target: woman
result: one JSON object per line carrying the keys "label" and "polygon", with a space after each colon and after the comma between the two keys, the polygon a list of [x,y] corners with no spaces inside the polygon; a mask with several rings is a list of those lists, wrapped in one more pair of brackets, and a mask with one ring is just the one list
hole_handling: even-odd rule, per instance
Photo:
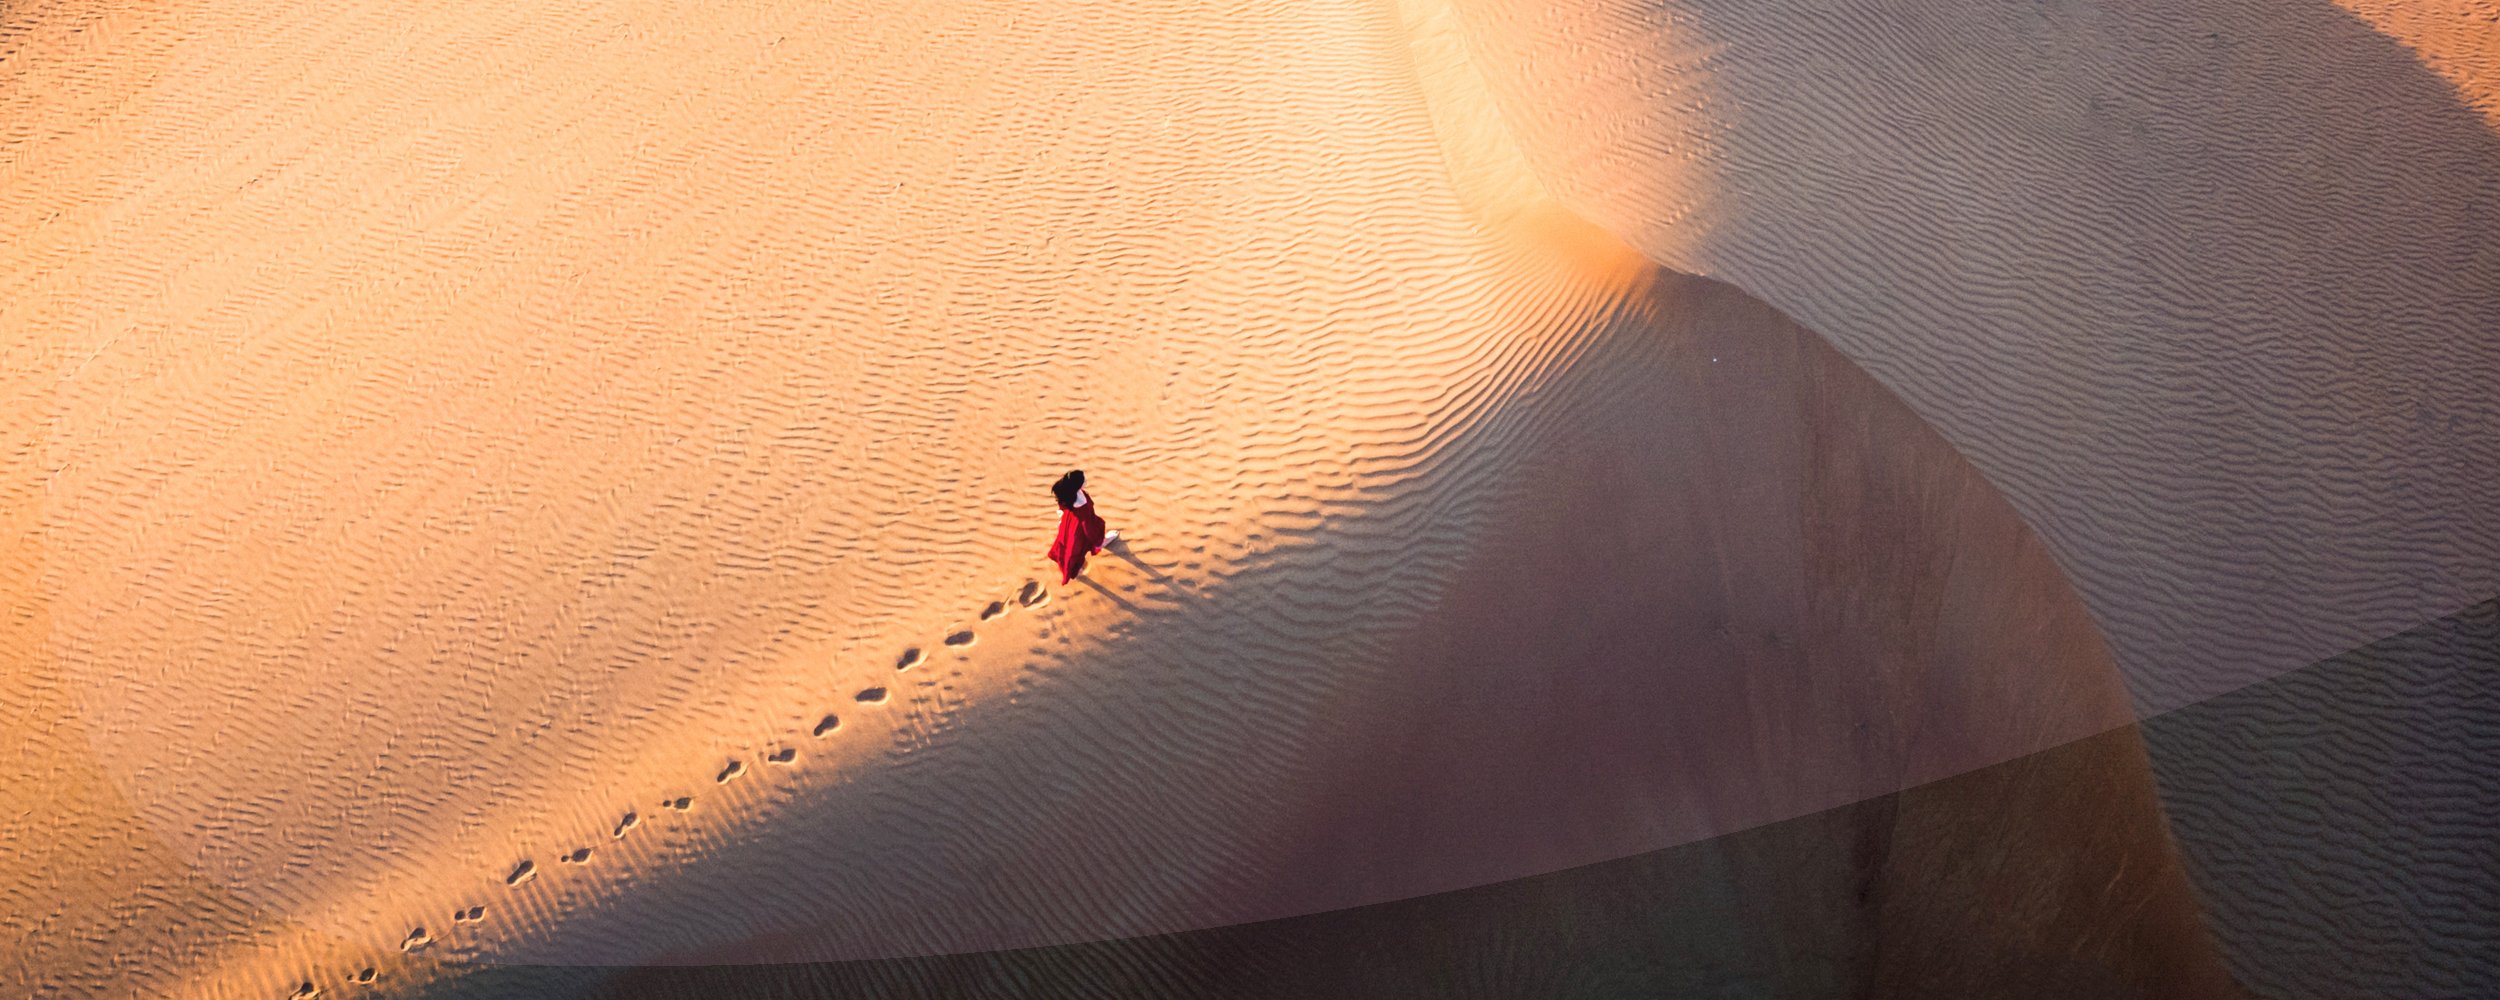
{"label": "woman", "polygon": [[1081,572],[1088,556],[1102,551],[1105,546],[1118,539],[1118,533],[1106,531],[1105,522],[1096,514],[1091,499],[1083,490],[1085,478],[1082,471],[1070,471],[1054,483],[1052,490],[1062,511],[1057,536],[1048,553],[1050,559],[1061,567],[1063,585]]}

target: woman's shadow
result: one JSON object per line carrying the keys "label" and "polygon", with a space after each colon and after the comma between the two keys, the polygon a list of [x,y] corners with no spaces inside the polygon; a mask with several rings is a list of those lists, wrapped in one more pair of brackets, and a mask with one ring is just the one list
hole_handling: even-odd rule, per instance
{"label": "woman's shadow", "polygon": [[[1196,605],[1203,598],[1187,589],[1186,585],[1143,560],[1132,551],[1130,539],[1123,537],[1106,542],[1103,552],[1118,558],[1134,568],[1159,590],[1159,594],[1182,606]],[[1145,612],[1136,604],[1088,574],[1081,574],[1077,579],[1131,615],[1142,616]]]}

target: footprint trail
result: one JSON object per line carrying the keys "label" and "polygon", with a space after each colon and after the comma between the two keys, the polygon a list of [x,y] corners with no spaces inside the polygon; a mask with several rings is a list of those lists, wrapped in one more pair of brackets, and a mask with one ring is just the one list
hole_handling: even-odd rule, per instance
{"label": "footprint trail", "polygon": [[[1049,590],[1039,581],[1028,580],[1009,598],[987,602],[976,615],[983,624],[1001,619],[1013,608],[1035,608],[1050,602]],[[534,859],[523,858],[501,878],[508,891],[523,892],[542,875]],[[362,963],[340,977],[348,984],[371,988],[385,979],[383,963]],[[399,952],[411,955],[429,948],[438,939],[423,925],[412,928],[399,944]],[[761,755],[763,761],[785,768],[797,768],[798,752],[794,745],[779,743]],[[644,822],[641,812],[628,807],[610,830],[609,838],[620,841]],[[913,644],[900,652],[895,661],[895,670],[904,672],[928,663],[925,647]],[[745,759],[732,757],[713,774],[714,784],[727,785],[750,770]],[[811,737],[821,739],[837,735],[844,727],[839,715],[827,712],[807,730]],[[483,924],[488,907],[484,904],[475,904],[452,911],[453,926]],[[892,697],[886,686],[868,686],[856,690],[852,700],[863,705],[885,705]],[[960,649],[973,645],[978,637],[973,628],[951,630],[941,638],[943,646]],[[302,1000],[322,994],[318,981],[308,979],[292,983],[284,996],[292,1000]],[[580,846],[558,856],[559,863],[578,868],[587,867],[594,850]],[[682,815],[693,812],[693,795],[679,795],[659,800],[660,808]]]}

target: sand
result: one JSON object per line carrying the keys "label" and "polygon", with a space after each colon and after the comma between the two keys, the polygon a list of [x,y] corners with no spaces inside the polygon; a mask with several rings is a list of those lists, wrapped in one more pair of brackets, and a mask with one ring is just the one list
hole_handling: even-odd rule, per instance
{"label": "sand", "polygon": [[2297,669],[2500,594],[2500,517],[2488,500],[2500,467],[2500,130],[2492,102],[2500,13],[2490,2],[1887,3],[1714,0],[1586,5],[1460,0],[1496,94],[1558,198],[1667,267],[1734,282],[1827,337],[1938,428],[2046,539],[2106,631],[2146,716]]}
{"label": "sand", "polygon": [[2257,995],[2276,998],[2475,996],[2500,979],[2500,914],[2487,901],[2500,897],[2500,852],[2493,848],[2492,817],[2500,814],[2500,601],[2490,601],[2440,621],[2143,724],[2145,740],[2157,765],[2164,803],[2234,973]]}
{"label": "sand", "polygon": [[2339,6],[2415,52],[2422,64],[2454,86],[2459,101],[2479,112],[2496,127],[2500,127],[2500,45],[2493,41],[2500,33],[2500,4],[2489,0],[2342,0]]}
{"label": "sand", "polygon": [[[2393,482],[2220,518],[2223,541],[2186,545],[2185,513],[2113,518],[2111,496],[2201,497],[2295,459],[2100,490],[2191,445],[2136,425],[2110,459],[2077,458],[2088,421],[2027,416],[2043,397],[2117,405],[2159,427],[2204,394],[2127,389],[2105,358],[2088,383],[1974,350],[1973,302],[2080,318],[2009,347],[2101,344],[2116,295],[2111,270],[2023,283],[1949,273],[1964,235],[1835,214],[1742,159],[1767,144],[1831,153],[1778,128],[1744,146],[1759,100],[1716,55],[1681,77],[1641,46],[1589,49],[1586,68],[1542,79],[1708,81],[1741,99],[1668,158],[1616,191],[1572,159],[1597,136],[1693,102],[1536,91],[1554,37],[1430,3],[1289,5],[1239,12],[964,5],[891,13],[757,4],[371,5],[179,4],[9,7],[0,36],[0,350],[6,350],[5,736],[20,765],[0,822],[0,989],[72,996],[490,993],[493,967],[884,959],[1134,938],[1384,903],[1557,872],[1815,815],[1865,853],[1750,915],[1766,932],[1858,914],[1857,940],[1893,963],[1842,968],[1831,989],[2005,988],[2040,976],[2007,955],[2075,955],[2128,989],[2224,990],[2132,729],[2152,677],[2216,677],[2167,653],[2216,643],[2233,678],[2322,639],[2253,640],[2256,604],[2315,611],[2339,593],[2372,597],[2316,634],[2368,630],[2487,583],[2489,525],[2460,498],[2491,466],[2488,413],[2459,400],[2481,370],[2479,202],[2412,195],[2475,170],[2492,137],[2439,133],[2403,149],[2385,199],[2330,203],[2348,241],[2445,238],[2336,294],[2336,317],[2407,316],[2361,390],[2422,374],[2407,346],[2450,344],[2410,423],[2362,412],[2325,476],[2368,472],[2388,434],[2438,451]],[[1049,480],[1077,466],[1125,543],[1073,586],[1045,586]],[[2113,578],[2208,581],[2222,544],[2254,544],[2266,579],[2326,567],[2306,585],[2221,581],[2211,603],[2124,597]],[[2033,248],[2043,257],[2138,234],[2095,226],[2176,177],[2118,187]],[[2328,360],[2295,336],[2286,352],[2206,350],[2232,391]],[[1842,163],[1968,170],[1977,154],[1839,136]],[[1929,785],[2076,744],[2058,785]],[[2313,423],[2300,411],[2207,441],[2293,440]],[[2045,822],[2050,797],[2081,787],[2101,825]],[[2243,205],[2196,236],[2298,227]],[[2373,533],[2322,528],[2405,488]],[[1865,249],[1842,260],[1784,250],[1814,231]],[[1797,99],[1826,115],[1851,106],[1846,78]],[[1832,811],[1921,786],[1920,809]],[[1922,299],[1836,306],[1898,278]],[[2381,601],[2371,579],[2437,573]],[[1895,888],[1844,900],[1852,877]]]}

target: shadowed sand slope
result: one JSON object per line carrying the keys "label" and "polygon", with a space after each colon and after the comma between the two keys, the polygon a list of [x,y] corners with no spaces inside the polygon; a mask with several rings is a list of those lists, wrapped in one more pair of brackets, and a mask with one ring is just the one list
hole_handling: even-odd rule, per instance
{"label": "shadowed sand slope", "polygon": [[[2058,875],[2056,863],[2168,866],[2167,833],[2153,813],[2109,810],[2141,792],[2143,750],[2130,727],[1926,786],[1689,845],[1511,882],[1327,913],[1180,934],[1003,952],[854,962],[621,969],[505,966],[480,970],[421,996],[662,998],[719,994],[759,1000],[837,996],[916,997],[1541,997],[1598,1000],[1631,996],[1927,997],[1987,995],[2018,982],[2024,996],[2078,1000],[2233,995],[2196,971],[2195,934],[2165,920],[2186,912],[2171,892],[2138,878],[2119,885]],[[2004,919],[2013,896],[2064,914],[2038,923]],[[2113,929],[2104,917],[2114,903],[2152,917]],[[1985,809],[2000,822],[1971,823],[1973,809]]]}
{"label": "shadowed sand slope", "polygon": [[2500,975],[2500,849],[2493,832],[2500,815],[2500,600],[2486,603],[2254,686],[2143,723],[2160,774],[2162,793],[2232,968],[2257,993],[2281,1000],[2336,997],[2465,998],[2487,995]]}
{"label": "shadowed sand slope", "polygon": [[1733,281],[1827,336],[1939,427],[2045,536],[2106,628],[2142,710],[2165,710],[2333,655],[2500,593],[2500,515],[2488,500],[2500,462],[2500,132],[2485,115],[2500,30],[2490,3],[2350,3],[2368,22],[2322,0],[2049,3],[1704,0],[1586,5],[1462,0],[1492,88],[1560,197],[1668,266]]}
{"label": "shadowed sand slope", "polygon": [[[5,328],[11,409],[37,428],[8,457],[10,735],[49,809],[7,816],[9,985],[65,994],[228,996],[425,988],[490,963],[650,964],[878,958],[1131,937],[1375,903],[1584,865],[1830,809],[2121,727],[2130,709],[2106,647],[2044,546],[1944,438],[1817,336],[1737,289],[1660,270],[1548,199],[1479,78],[1459,22],[1433,4],[1293,4],[1238,11],[956,4],[913,11],[711,3],[313,9],[186,3],[8,14]],[[2094,763],[2109,838],[2045,829],[1993,841],[2022,871],[1923,859],[1996,818],[1982,795],[1864,828],[1897,841],[1833,870],[1768,921],[1844,919],[1872,904],[1827,890],[1882,869],[1965,873],[1962,896],[1885,895],[1902,947],[1834,982],[2036,984],[2040,966],[1959,963],[1949,944],[1977,923],[2153,990],[2204,988],[2215,976],[2130,735]],[[1033,583],[1053,517],[1041,485],[1080,465],[1129,545],[1057,593]]]}

